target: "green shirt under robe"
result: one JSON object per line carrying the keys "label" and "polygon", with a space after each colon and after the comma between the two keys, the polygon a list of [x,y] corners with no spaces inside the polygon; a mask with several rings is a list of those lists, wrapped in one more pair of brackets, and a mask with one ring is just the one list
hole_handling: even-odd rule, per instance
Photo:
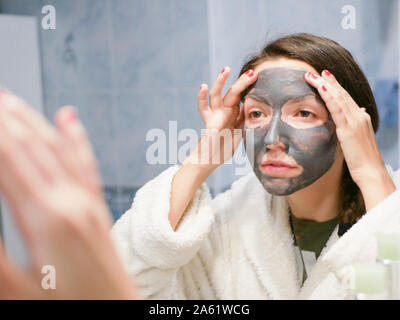
{"label": "green shirt under robe", "polygon": [[[307,273],[310,273],[311,269],[315,263],[326,244],[330,236],[339,222],[338,217],[324,222],[317,222],[309,220],[298,219],[290,213],[290,217],[295,239],[296,255],[296,259],[300,275],[303,270],[302,285],[307,277]],[[300,253],[299,248],[302,254],[302,258]]]}

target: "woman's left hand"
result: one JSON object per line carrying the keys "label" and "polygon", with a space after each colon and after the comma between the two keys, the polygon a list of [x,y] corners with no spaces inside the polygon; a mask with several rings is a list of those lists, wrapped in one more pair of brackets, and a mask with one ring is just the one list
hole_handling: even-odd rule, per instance
{"label": "woman's left hand", "polygon": [[321,76],[310,72],[306,73],[305,80],[311,85],[316,88],[326,105],[336,126],[336,133],[347,165],[352,178],[359,187],[363,195],[367,211],[396,190],[395,186],[387,171],[377,143],[376,137],[372,125],[370,116],[363,107],[358,106],[350,95],[338,82],[334,76],[328,70],[324,70]]}
{"label": "woman's left hand", "polygon": [[[57,114],[56,120],[58,128],[54,128],[38,113],[13,94],[0,91],[0,191],[8,203],[29,252],[29,270],[23,270],[8,257],[0,240],[0,299],[131,299],[139,297],[118,256],[109,234],[112,224],[111,216],[104,198],[94,156],[84,129],[71,108],[64,107]],[[52,272],[55,287],[43,286],[43,278]],[[53,266],[51,268],[42,273],[45,266]]]}

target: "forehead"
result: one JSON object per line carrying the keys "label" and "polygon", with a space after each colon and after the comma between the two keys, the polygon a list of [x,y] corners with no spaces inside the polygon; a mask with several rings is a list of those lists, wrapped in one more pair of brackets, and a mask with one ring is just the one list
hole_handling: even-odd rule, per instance
{"label": "forehead", "polygon": [[318,73],[316,69],[315,69],[310,65],[303,61],[294,59],[290,59],[282,57],[283,58],[278,58],[265,61],[258,65],[255,69],[256,72],[259,72],[265,69],[272,68],[284,68],[301,70],[307,72],[309,71],[314,73]]}
{"label": "forehead", "polygon": [[269,68],[261,70],[259,73],[257,81],[250,87],[246,97],[250,97],[258,99],[270,104],[282,104],[292,99],[310,96],[318,96],[315,89],[306,82],[304,78],[306,71],[302,70],[279,67],[277,68]]}
{"label": "forehead", "polygon": [[252,98],[271,106],[280,108],[288,102],[293,101],[299,102],[306,98],[314,97],[320,106],[326,108],[325,104],[314,87],[307,83],[304,77],[305,73],[309,71],[317,73],[314,68],[301,61],[286,59],[267,61],[254,68],[259,72],[257,80],[254,84],[247,88],[243,94],[244,102],[251,100],[245,98]]}
{"label": "forehead", "polygon": [[[274,58],[276,59],[267,60],[258,65],[255,69],[259,74],[258,79],[255,83],[246,90],[244,96],[254,88],[263,89],[264,94],[266,93],[265,89],[274,89],[269,94],[275,94],[279,92],[282,94],[289,89],[289,94],[302,95],[306,91],[313,95],[318,95],[316,90],[312,86],[308,85],[304,78],[304,73],[309,72],[318,73],[312,66],[303,61],[294,59],[289,59],[284,57]],[[297,93],[294,91],[300,91]],[[257,92],[261,94],[263,92]]]}
{"label": "forehead", "polygon": [[276,68],[270,68],[262,70],[259,72],[257,81],[254,84],[253,88],[257,90],[258,89],[270,89],[272,90],[277,87],[281,89],[285,87],[298,87],[301,89],[306,90],[310,88],[310,87],[304,79],[305,71],[294,69],[280,67]]}

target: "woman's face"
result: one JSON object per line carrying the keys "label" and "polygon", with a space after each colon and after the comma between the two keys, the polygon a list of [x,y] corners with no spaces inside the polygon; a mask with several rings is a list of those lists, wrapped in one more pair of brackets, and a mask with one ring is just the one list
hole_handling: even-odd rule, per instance
{"label": "woman's face", "polygon": [[[315,69],[303,61],[283,59],[268,61],[257,66],[255,70],[259,73],[258,78],[245,97],[243,106],[245,114],[245,128],[247,132],[245,139],[246,150],[253,166],[255,174],[269,193],[277,195],[289,195],[310,185],[321,177],[332,167],[337,155],[337,140],[334,123],[323,101],[316,90],[305,81],[304,76],[307,71],[318,73]],[[251,142],[253,148],[246,148]],[[251,155],[249,150],[255,151]]]}

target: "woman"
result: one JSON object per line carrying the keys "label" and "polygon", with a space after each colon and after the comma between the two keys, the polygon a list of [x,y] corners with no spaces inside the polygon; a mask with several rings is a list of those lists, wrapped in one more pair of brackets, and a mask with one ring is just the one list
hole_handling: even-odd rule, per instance
{"label": "woman", "polygon": [[[355,262],[375,259],[376,248],[374,235],[378,232],[394,232],[400,229],[400,194],[396,189],[400,174],[385,166],[378,148],[375,135],[379,121],[376,105],[368,82],[349,52],[332,40],[307,34],[295,34],[275,40],[243,66],[238,79],[223,98],[221,92],[230,73],[230,68],[224,68],[217,78],[207,97],[207,86],[202,84],[198,97],[198,107],[208,131],[201,138],[196,149],[180,166],[172,166],[140,189],[135,196],[132,207],[114,225],[112,234],[129,274],[136,282],[142,295],[154,299],[346,299],[350,290],[344,267]],[[230,130],[235,149],[241,140],[236,133],[242,127],[246,133],[245,144],[254,172],[235,181],[229,190],[211,199],[205,180],[224,161],[215,162],[215,155],[228,152],[227,161],[233,152],[230,144],[223,140],[219,146],[208,142],[219,138],[222,131]]]}
{"label": "woman", "polygon": [[[346,298],[348,290],[343,267],[352,262],[375,259],[374,234],[379,231],[393,232],[399,229],[400,223],[397,211],[400,196],[392,181],[398,182],[398,175],[384,165],[376,144],[374,132],[378,126],[378,118],[373,97],[365,78],[347,51],[328,39],[302,34],[279,39],[267,46],[265,50],[245,65],[238,80],[222,100],[220,93],[231,70],[225,68],[218,77],[210,93],[210,108],[207,103],[207,89],[203,84],[199,93],[199,108],[207,128],[214,129],[206,132],[196,149],[181,166],[171,167],[138,191],[131,209],[114,225],[112,235],[131,279],[138,285],[141,295],[134,289],[118,259],[108,233],[111,226],[109,213],[104,201],[94,158],[82,126],[71,108],[62,108],[57,115],[55,129],[17,97],[5,91],[0,91],[0,190],[8,202],[29,249],[31,266],[27,271],[20,270],[0,247],[0,298],[83,298],[174,298],[239,299]],[[203,181],[220,163],[199,160],[214,160],[217,153],[232,154],[232,145],[223,143],[216,150],[203,148],[226,129],[233,133],[234,146],[238,145],[241,135],[235,134],[239,128],[246,128],[246,147],[255,172],[236,181],[231,189],[212,200]],[[57,272],[56,290],[44,290],[42,268],[45,264],[54,266]],[[338,78],[326,72],[316,75],[326,67]],[[318,259],[313,267],[311,256]],[[241,98],[245,105],[238,109]],[[311,241],[303,241],[311,234]],[[295,246],[301,247],[296,255]]]}

